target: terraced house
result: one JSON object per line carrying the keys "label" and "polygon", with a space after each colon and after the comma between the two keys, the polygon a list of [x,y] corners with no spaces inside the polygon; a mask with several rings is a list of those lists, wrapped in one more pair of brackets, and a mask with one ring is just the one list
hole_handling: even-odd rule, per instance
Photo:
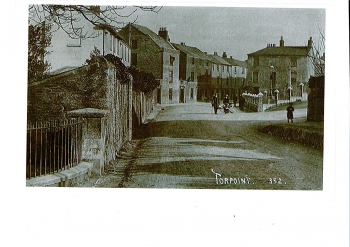
{"label": "terraced house", "polygon": [[157,91],[156,102],[162,104],[166,104],[179,103],[180,101],[179,63],[180,53],[170,42],[169,35],[166,28],[160,28],[158,34],[155,33],[148,28],[140,25],[133,24],[129,24],[119,31],[119,35],[125,40],[128,40],[131,47],[131,65],[139,69],[153,74],[156,79],[160,80],[160,85]]}
{"label": "terraced house", "polygon": [[201,101],[205,96],[210,97],[210,94],[205,92],[209,90],[208,89],[211,64],[210,57],[196,47],[187,46],[185,43],[175,44],[173,42],[173,46],[180,51],[179,77],[180,81],[180,102],[184,103],[197,101],[197,97]]}
{"label": "terraced house", "polygon": [[248,68],[247,81],[247,85],[253,89],[254,93],[258,93],[261,92],[269,95],[274,98],[276,90],[279,92],[279,98],[282,99],[290,96],[302,96],[305,89],[304,87],[310,78],[314,73],[313,65],[308,57],[312,46],[312,38],[308,39],[307,46],[285,46],[284,43],[283,37],[281,37],[279,46],[272,44],[268,44],[266,48],[257,51],[252,53],[248,54],[248,60],[247,64]]}

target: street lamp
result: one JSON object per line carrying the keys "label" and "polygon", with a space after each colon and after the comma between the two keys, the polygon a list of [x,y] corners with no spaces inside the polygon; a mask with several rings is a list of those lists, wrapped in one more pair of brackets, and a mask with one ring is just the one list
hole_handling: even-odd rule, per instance
{"label": "street lamp", "polygon": [[273,81],[274,77],[273,74],[274,70],[274,66],[272,64],[270,67],[270,100],[272,100],[272,93]]}

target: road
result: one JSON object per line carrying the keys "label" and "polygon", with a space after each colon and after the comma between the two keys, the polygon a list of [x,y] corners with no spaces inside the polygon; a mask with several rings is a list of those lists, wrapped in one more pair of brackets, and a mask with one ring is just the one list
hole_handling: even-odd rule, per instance
{"label": "road", "polygon": [[[219,113],[215,115],[209,104],[198,103],[194,104],[182,104],[165,107],[143,132],[143,137],[139,139],[133,156],[119,173],[122,177],[108,180],[102,187],[145,188],[235,189],[288,190],[322,190],[323,166],[323,156],[321,151],[259,132],[258,128],[268,123],[286,121],[286,111],[280,111],[257,113],[240,112],[237,107],[236,112],[228,114]],[[294,122],[305,121],[306,109],[296,109]]]}

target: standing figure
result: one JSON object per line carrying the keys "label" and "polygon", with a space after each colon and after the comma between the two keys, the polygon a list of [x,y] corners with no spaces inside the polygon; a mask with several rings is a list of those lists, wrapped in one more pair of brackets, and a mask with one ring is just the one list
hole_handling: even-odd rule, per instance
{"label": "standing figure", "polygon": [[236,93],[235,95],[234,93],[233,98],[234,107],[236,107],[237,99]]}
{"label": "standing figure", "polygon": [[240,110],[242,110],[243,112],[244,108],[245,99],[241,94],[239,97],[239,106]]}
{"label": "standing figure", "polygon": [[215,93],[212,98],[212,106],[214,107],[214,111],[216,115],[217,113],[218,108],[219,106],[219,102],[218,95],[219,94]]}
{"label": "standing figure", "polygon": [[287,118],[288,124],[291,119],[291,123],[293,123],[293,114],[294,108],[291,102],[290,104],[287,108],[286,111],[287,109]]}

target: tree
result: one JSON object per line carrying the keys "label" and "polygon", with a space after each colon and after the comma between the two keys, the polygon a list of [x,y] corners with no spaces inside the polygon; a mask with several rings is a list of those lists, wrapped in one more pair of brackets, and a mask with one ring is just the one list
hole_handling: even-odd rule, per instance
{"label": "tree", "polygon": [[[71,38],[75,39],[83,37],[84,38],[90,38],[95,37],[96,33],[90,30],[82,30],[82,32],[78,30],[76,24],[83,20],[87,21],[95,26],[104,25],[108,25],[114,29],[118,30],[124,26],[124,24],[130,22],[130,17],[135,14],[138,9],[145,11],[149,11],[157,13],[161,10],[162,7],[150,6],[101,6],[71,5],[48,5],[43,4],[39,5],[29,5],[29,20],[33,23],[40,23],[44,21],[55,24],[55,28],[64,30]],[[133,21],[134,23],[137,19],[137,14]]]}
{"label": "tree", "polygon": [[324,76],[325,74],[325,36],[323,31],[319,28],[320,37],[319,41],[320,39],[319,43],[312,42],[312,47],[310,51],[308,56],[314,68],[314,72],[316,76]]}
{"label": "tree", "polygon": [[52,36],[50,30],[50,25],[46,25],[43,21],[40,25],[29,25],[28,28],[28,84],[36,81],[41,80],[45,77],[45,73],[49,71],[50,65],[44,58],[49,52],[46,48],[50,45]]}

